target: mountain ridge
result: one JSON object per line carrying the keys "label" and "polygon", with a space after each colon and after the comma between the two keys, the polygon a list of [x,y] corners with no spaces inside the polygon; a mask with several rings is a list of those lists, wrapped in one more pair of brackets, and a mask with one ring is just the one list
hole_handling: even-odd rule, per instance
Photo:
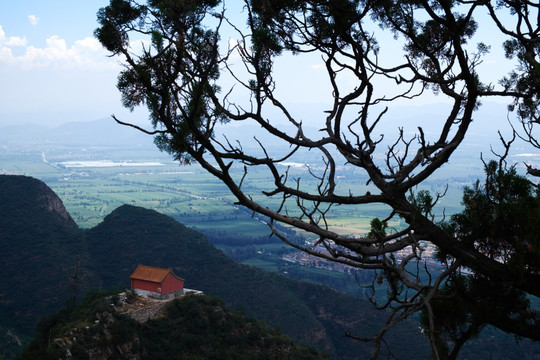
{"label": "mountain ridge", "polygon": [[[30,219],[34,219],[37,215],[41,221],[45,221],[39,216],[40,210],[45,210],[44,215],[59,218],[61,223],[72,229],[78,228],[75,222],[64,206],[62,201],[43,181],[20,175],[12,175],[10,176],[0,176],[0,187],[2,190],[2,207],[4,212],[12,214],[20,214],[22,208],[28,214],[30,210]],[[46,221],[54,221],[54,219],[49,219]],[[10,197],[18,197],[15,199]]]}
{"label": "mountain ridge", "polygon": [[[64,216],[55,194],[42,182],[32,178],[0,175],[0,184],[19,183],[19,186],[0,186],[0,201],[2,208],[11,209],[0,219],[0,243],[6,250],[7,261],[0,264],[5,280],[0,283],[0,327],[9,329],[27,343],[39,318],[61,308],[67,300],[83,293],[89,288],[115,289],[122,290],[129,286],[129,276],[138,264],[170,268],[177,274],[186,279],[186,287],[201,290],[208,294],[220,297],[228,307],[241,310],[248,316],[263,320],[271,327],[278,327],[294,340],[326,351],[335,358],[354,359],[361,353],[367,353],[371,345],[344,338],[345,331],[361,336],[370,336],[384,322],[385,314],[372,309],[368,302],[345,295],[323,286],[300,282],[234,262],[208,242],[205,236],[156,211],[128,205],[124,205],[116,209],[94,228],[83,230],[78,228],[71,219]],[[403,325],[390,335],[390,342],[397,344],[397,352],[406,353],[412,351],[427,354],[425,340],[412,321]],[[5,360],[13,358],[19,348],[12,343],[0,346],[0,353],[5,352]]]}

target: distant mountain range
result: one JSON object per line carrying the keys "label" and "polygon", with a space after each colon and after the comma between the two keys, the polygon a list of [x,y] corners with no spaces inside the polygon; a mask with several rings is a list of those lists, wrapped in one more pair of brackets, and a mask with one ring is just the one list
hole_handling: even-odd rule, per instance
{"label": "distant mountain range", "polygon": [[[29,177],[0,175],[0,244],[3,251],[0,267],[2,278],[0,285],[0,354],[4,354],[6,360],[13,358],[34,334],[34,327],[42,316],[59,309],[74,296],[80,299],[87,290],[94,288],[122,290],[129,286],[129,276],[138,264],[143,264],[173,269],[175,273],[186,279],[186,287],[201,290],[207,294],[219,296],[229,306],[264,321],[271,327],[278,327],[294,340],[324,350],[337,359],[355,359],[368,357],[371,345],[344,337],[345,331],[360,336],[371,336],[384,322],[386,314],[377,311],[366,301],[341,294],[329,288],[288,279],[282,276],[235,263],[211,245],[203,235],[182,225],[171,218],[151,210],[125,205],[112,212],[100,225],[88,230],[79,229],[66,211],[58,197],[41,181]],[[387,339],[393,353],[407,359],[407,354],[429,355],[429,349],[417,325],[411,320],[390,332]]]}
{"label": "distant mountain range", "polygon": [[[110,117],[92,121],[73,121],[52,127],[44,126],[48,121],[40,122],[34,117],[35,124],[27,121],[17,123],[13,121],[0,123],[0,149],[21,148],[43,151],[55,151],[61,154],[88,148],[106,150],[107,157],[112,155],[120,157],[134,156],[135,151],[144,150],[144,156],[160,157],[171,160],[170,155],[158,152],[153,142],[153,137],[127,126],[119,125]],[[472,166],[478,169],[478,174],[482,173],[481,153],[486,158],[494,157],[491,153],[491,148],[498,153],[504,151],[498,133],[499,129],[507,141],[511,138],[511,128],[508,122],[507,105],[499,103],[483,103],[475,114],[474,118],[463,144],[459,147],[446,166],[457,166],[461,169],[465,166]],[[385,150],[386,146],[396,141],[399,133],[398,128],[402,128],[405,134],[409,139],[421,126],[428,142],[438,141],[440,129],[445,119],[441,116],[449,104],[434,103],[417,106],[392,106],[375,129],[373,136],[377,138],[382,135],[381,151]],[[242,131],[238,131],[237,123],[232,122],[216,128],[217,138],[224,142],[224,136],[232,143],[239,141],[244,149],[254,154],[260,153],[263,143],[272,156],[280,157],[288,148],[288,144],[271,136],[256,124],[242,124]],[[321,136],[320,130],[324,116],[324,106],[309,106],[305,104],[291,104],[291,113],[303,121],[304,133],[315,138]],[[523,141],[517,141],[513,144],[509,159],[510,163],[516,163],[519,167],[524,168],[523,161],[538,165],[539,157],[525,156],[538,151]],[[283,121],[280,113],[270,112],[264,116],[273,121],[277,121],[281,130],[294,135],[296,131],[287,122]],[[302,161],[320,161],[320,156],[313,152],[301,151],[295,156]],[[148,121],[141,123],[141,116],[135,116],[141,127],[152,130]],[[373,114],[383,110],[382,105],[380,109],[373,109]],[[513,123],[519,130],[520,126],[514,119]],[[131,120],[129,116],[123,120],[127,122]]]}
{"label": "distant mountain range", "polygon": [[[149,147],[154,147],[152,137],[129,127],[117,124],[113,119],[109,117],[92,121],[78,121],[66,122],[60,125],[54,122],[55,126],[44,126],[51,121],[40,122],[35,115],[32,122],[27,119],[18,123],[12,120],[3,124],[0,120],[0,143],[6,145],[25,142],[30,143],[38,142],[51,144],[81,146],[96,145],[142,146]],[[417,127],[421,126],[429,140],[430,133],[436,135],[444,120],[441,115],[449,105],[441,103],[434,103],[420,106],[392,106],[375,131],[375,134],[384,134],[387,139],[393,138],[392,134],[397,135],[397,127],[402,127],[406,133],[413,131],[417,131]],[[498,148],[499,142],[497,130],[501,130],[506,136],[510,136],[510,128],[507,118],[507,108],[505,104],[495,103],[484,103],[476,114],[465,142],[465,146],[492,145]],[[324,119],[326,107],[322,106],[317,107],[299,104],[291,104],[291,110],[293,115],[302,120],[305,132],[310,136],[320,136],[321,119]],[[253,148],[259,148],[258,143],[252,141],[255,136],[264,143],[270,139],[275,143],[275,138],[270,137],[256,124],[242,124],[242,131],[238,131],[235,122],[218,127],[218,133],[222,131],[228,138],[241,140],[243,144],[253,142]],[[285,122],[279,123],[281,116],[278,112],[264,115],[273,121],[277,121],[281,130],[293,129]],[[145,122],[139,126],[151,130],[150,122]],[[490,151],[487,146],[483,151]],[[123,121],[130,122],[129,117]],[[140,116],[136,117],[140,122]]]}
{"label": "distant mountain range", "polygon": [[45,146],[75,146],[79,147],[92,146],[112,146],[119,147],[123,146],[138,147],[155,148],[152,137],[144,134],[135,129],[117,124],[112,118],[81,122],[69,122],[53,128],[37,124],[30,124],[12,125],[1,127],[0,134],[0,142],[5,146],[10,146],[39,144]]}

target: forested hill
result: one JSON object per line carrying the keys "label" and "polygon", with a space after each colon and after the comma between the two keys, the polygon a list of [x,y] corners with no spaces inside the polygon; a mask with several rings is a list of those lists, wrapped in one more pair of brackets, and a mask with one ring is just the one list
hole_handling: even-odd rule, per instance
{"label": "forested hill", "polygon": [[[115,210],[93,229],[83,230],[76,227],[56,195],[39,180],[15,176],[0,176],[0,201],[2,212],[0,219],[0,243],[4,251],[0,271],[3,275],[0,284],[0,353],[10,360],[34,334],[33,330],[40,317],[64,306],[67,300],[76,296],[80,299],[85,291],[92,288],[122,290],[129,286],[129,276],[138,264],[170,268],[177,274],[186,279],[186,287],[202,290],[207,294],[219,296],[229,306],[264,321],[271,327],[278,327],[294,340],[325,350],[335,358],[345,359],[362,358],[370,351],[370,345],[348,339],[344,335],[346,331],[359,336],[371,336],[382,324],[386,315],[375,311],[368,302],[341,294],[325,287],[295,281],[233,262],[209,243],[203,235],[182,225],[171,218],[151,210],[130,206],[123,206]],[[406,323],[388,336],[394,354],[407,358],[406,354],[428,354],[429,350],[416,324]]]}
{"label": "forested hill", "polygon": [[270,330],[259,321],[247,318],[237,312],[227,309],[218,298],[199,295],[189,295],[167,303],[159,311],[156,317],[144,322],[135,321],[125,310],[136,305],[141,300],[136,297],[130,300],[119,298],[117,294],[109,295],[99,292],[92,292],[85,297],[84,301],[76,306],[68,306],[56,314],[47,317],[39,324],[37,336],[18,359],[20,360],[44,360],[77,359],[97,360],[108,359],[124,359],[141,360],[204,359],[235,360],[239,359],[296,360],[319,360],[328,359],[327,355],[310,348],[299,346],[277,330]]}
{"label": "forested hill", "polygon": [[[373,311],[370,303],[337,292],[325,287],[292,280],[232,261],[209,243],[203,235],[182,225],[171,218],[143,208],[124,205],[106,217],[102,223],[85,234],[89,242],[90,257],[95,262],[90,265],[91,271],[100,275],[104,287],[109,288],[126,282],[134,267],[134,263],[149,264],[161,267],[171,267],[175,273],[186,279],[185,287],[201,290],[208,294],[217,295],[229,306],[243,310],[246,314],[263,320],[271,327],[276,326],[295,340],[315,346],[341,358],[357,358],[359,352],[369,352],[371,346],[344,338],[345,331],[365,336],[372,335],[374,330],[384,322],[384,313]],[[407,343],[396,341],[407,352],[415,348],[421,348],[424,340],[416,326],[410,325],[405,337],[410,338]]]}
{"label": "forested hill", "polygon": [[63,305],[70,295],[68,284],[68,267],[74,264],[75,259],[85,253],[82,233],[66,211],[58,197],[42,181],[22,176],[0,176],[0,241],[1,249],[0,274],[0,354],[4,354],[7,359],[20,350],[21,346],[29,340],[38,319],[46,313],[56,310]]}
{"label": "forested hill", "polygon": [[[27,226],[42,226],[59,229],[59,228],[70,229],[77,228],[77,225],[66,210],[60,198],[43,182],[31,177],[11,175],[13,176],[2,175],[0,178],[0,191],[3,220],[12,222],[15,226],[20,226],[23,224]],[[10,228],[2,228],[6,231],[10,231]]]}

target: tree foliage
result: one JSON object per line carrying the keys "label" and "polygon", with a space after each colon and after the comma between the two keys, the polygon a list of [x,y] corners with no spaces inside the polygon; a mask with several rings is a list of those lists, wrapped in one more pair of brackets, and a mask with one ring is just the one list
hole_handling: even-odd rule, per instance
{"label": "tree foliage", "polygon": [[507,171],[493,160],[485,165],[486,178],[484,184],[477,180],[473,187],[465,187],[463,198],[464,211],[451,217],[456,230],[456,235],[465,246],[472,247],[491,258],[508,265],[513,268],[515,272],[538,273],[540,269],[540,201],[538,195],[538,188],[527,179],[517,174],[514,166]]}
{"label": "tree foliage", "polygon": [[[484,182],[477,181],[472,187],[466,187],[463,196],[464,211],[452,216],[448,229],[465,247],[473,248],[492,259],[508,266],[516,276],[512,282],[501,282],[495,281],[485,274],[477,272],[468,275],[467,271],[451,273],[441,289],[440,297],[432,303],[432,310],[437,321],[433,323],[431,328],[439,350],[455,359],[461,347],[468,339],[476,337],[485,326],[489,324],[519,336],[536,338],[530,334],[540,331],[537,312],[526,291],[522,290],[520,285],[525,279],[525,274],[530,273],[537,274],[539,270],[540,251],[540,200],[537,187],[524,177],[517,174],[514,167],[506,169],[503,162],[490,161],[485,166],[486,178]],[[424,326],[429,329],[428,318],[424,312]],[[441,261],[448,261],[448,255],[440,253]],[[448,344],[455,345],[451,349]]]}
{"label": "tree foliage", "polygon": [[[228,14],[226,4],[218,1],[156,0],[141,4],[131,0],[113,0],[97,14],[100,25],[95,35],[110,52],[121,57],[125,65],[118,82],[124,105],[131,109],[144,104],[148,107],[153,130],[135,127],[156,137],[156,144],[182,162],[195,161],[226,184],[241,205],[268,217],[273,234],[301,250],[333,261],[380,272],[393,287],[385,306],[392,309],[387,326],[371,339],[377,344],[372,357],[376,357],[388,328],[424,308],[431,342],[436,357],[451,356],[440,348],[434,307],[439,298],[447,298],[461,268],[466,267],[487,284],[506,287],[526,296],[540,296],[537,239],[531,237],[535,222],[522,207],[537,201],[525,179],[487,164],[486,188],[479,184],[465,192],[466,212],[454,219],[455,232],[446,224],[438,223],[431,210],[442,194],[433,195],[416,189],[449,159],[464,140],[482,99],[508,98],[510,116],[514,110],[520,138],[540,148],[533,133],[538,122],[539,49],[538,4],[530,1],[407,0],[398,2],[376,0],[298,1],[245,0],[241,11],[246,18],[238,22],[238,14]],[[275,69],[278,58],[292,54],[310,58],[314,53],[321,62],[330,103],[319,119],[310,119],[321,131],[312,135],[299,117],[287,107]],[[449,104],[431,123],[439,130],[428,134],[420,125],[412,135],[397,125],[394,134],[384,133],[390,105],[396,101],[412,103],[434,93]],[[356,206],[365,204],[385,204],[389,209],[387,218],[374,223],[371,235],[360,239],[337,234],[328,226],[327,217],[332,206]],[[480,64],[490,47],[474,37],[481,24],[476,17],[496,28],[508,59],[514,61],[515,67],[508,75],[501,71],[499,84],[486,80]],[[423,277],[409,272],[407,266],[422,261],[421,241],[431,242],[445,256],[447,267],[440,275]],[[305,149],[317,154],[322,160],[322,169],[310,168],[306,176],[317,184],[313,188],[278,165]],[[270,140],[254,139],[258,152],[222,135],[220,125],[256,124],[268,133]],[[356,167],[376,190],[360,194],[340,186],[340,166]],[[323,248],[303,246],[291,242],[274,226],[278,222],[315,234]],[[503,329],[538,341],[537,318],[527,317],[527,321],[516,321]],[[272,181],[260,195],[248,186],[252,166],[266,170]],[[384,224],[399,217],[407,226],[390,232]],[[394,33],[395,43],[387,44],[376,40],[382,31]],[[268,145],[282,144],[286,152],[273,153]],[[233,33],[234,42],[224,42],[220,36]],[[391,45],[392,57],[381,55]],[[540,173],[529,165],[529,174]],[[462,279],[465,289],[472,280]],[[407,254],[399,258],[394,255],[400,251]],[[479,223],[466,223],[475,218]]]}

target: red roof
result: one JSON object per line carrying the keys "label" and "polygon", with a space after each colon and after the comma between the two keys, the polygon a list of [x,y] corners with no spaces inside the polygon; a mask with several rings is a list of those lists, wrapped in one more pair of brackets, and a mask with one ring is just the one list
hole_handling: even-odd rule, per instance
{"label": "red roof", "polygon": [[158,283],[162,283],[166,279],[169,274],[182,281],[185,280],[177,276],[169,269],[165,269],[153,267],[143,265],[139,265],[130,277],[131,279],[135,279],[148,281]]}

